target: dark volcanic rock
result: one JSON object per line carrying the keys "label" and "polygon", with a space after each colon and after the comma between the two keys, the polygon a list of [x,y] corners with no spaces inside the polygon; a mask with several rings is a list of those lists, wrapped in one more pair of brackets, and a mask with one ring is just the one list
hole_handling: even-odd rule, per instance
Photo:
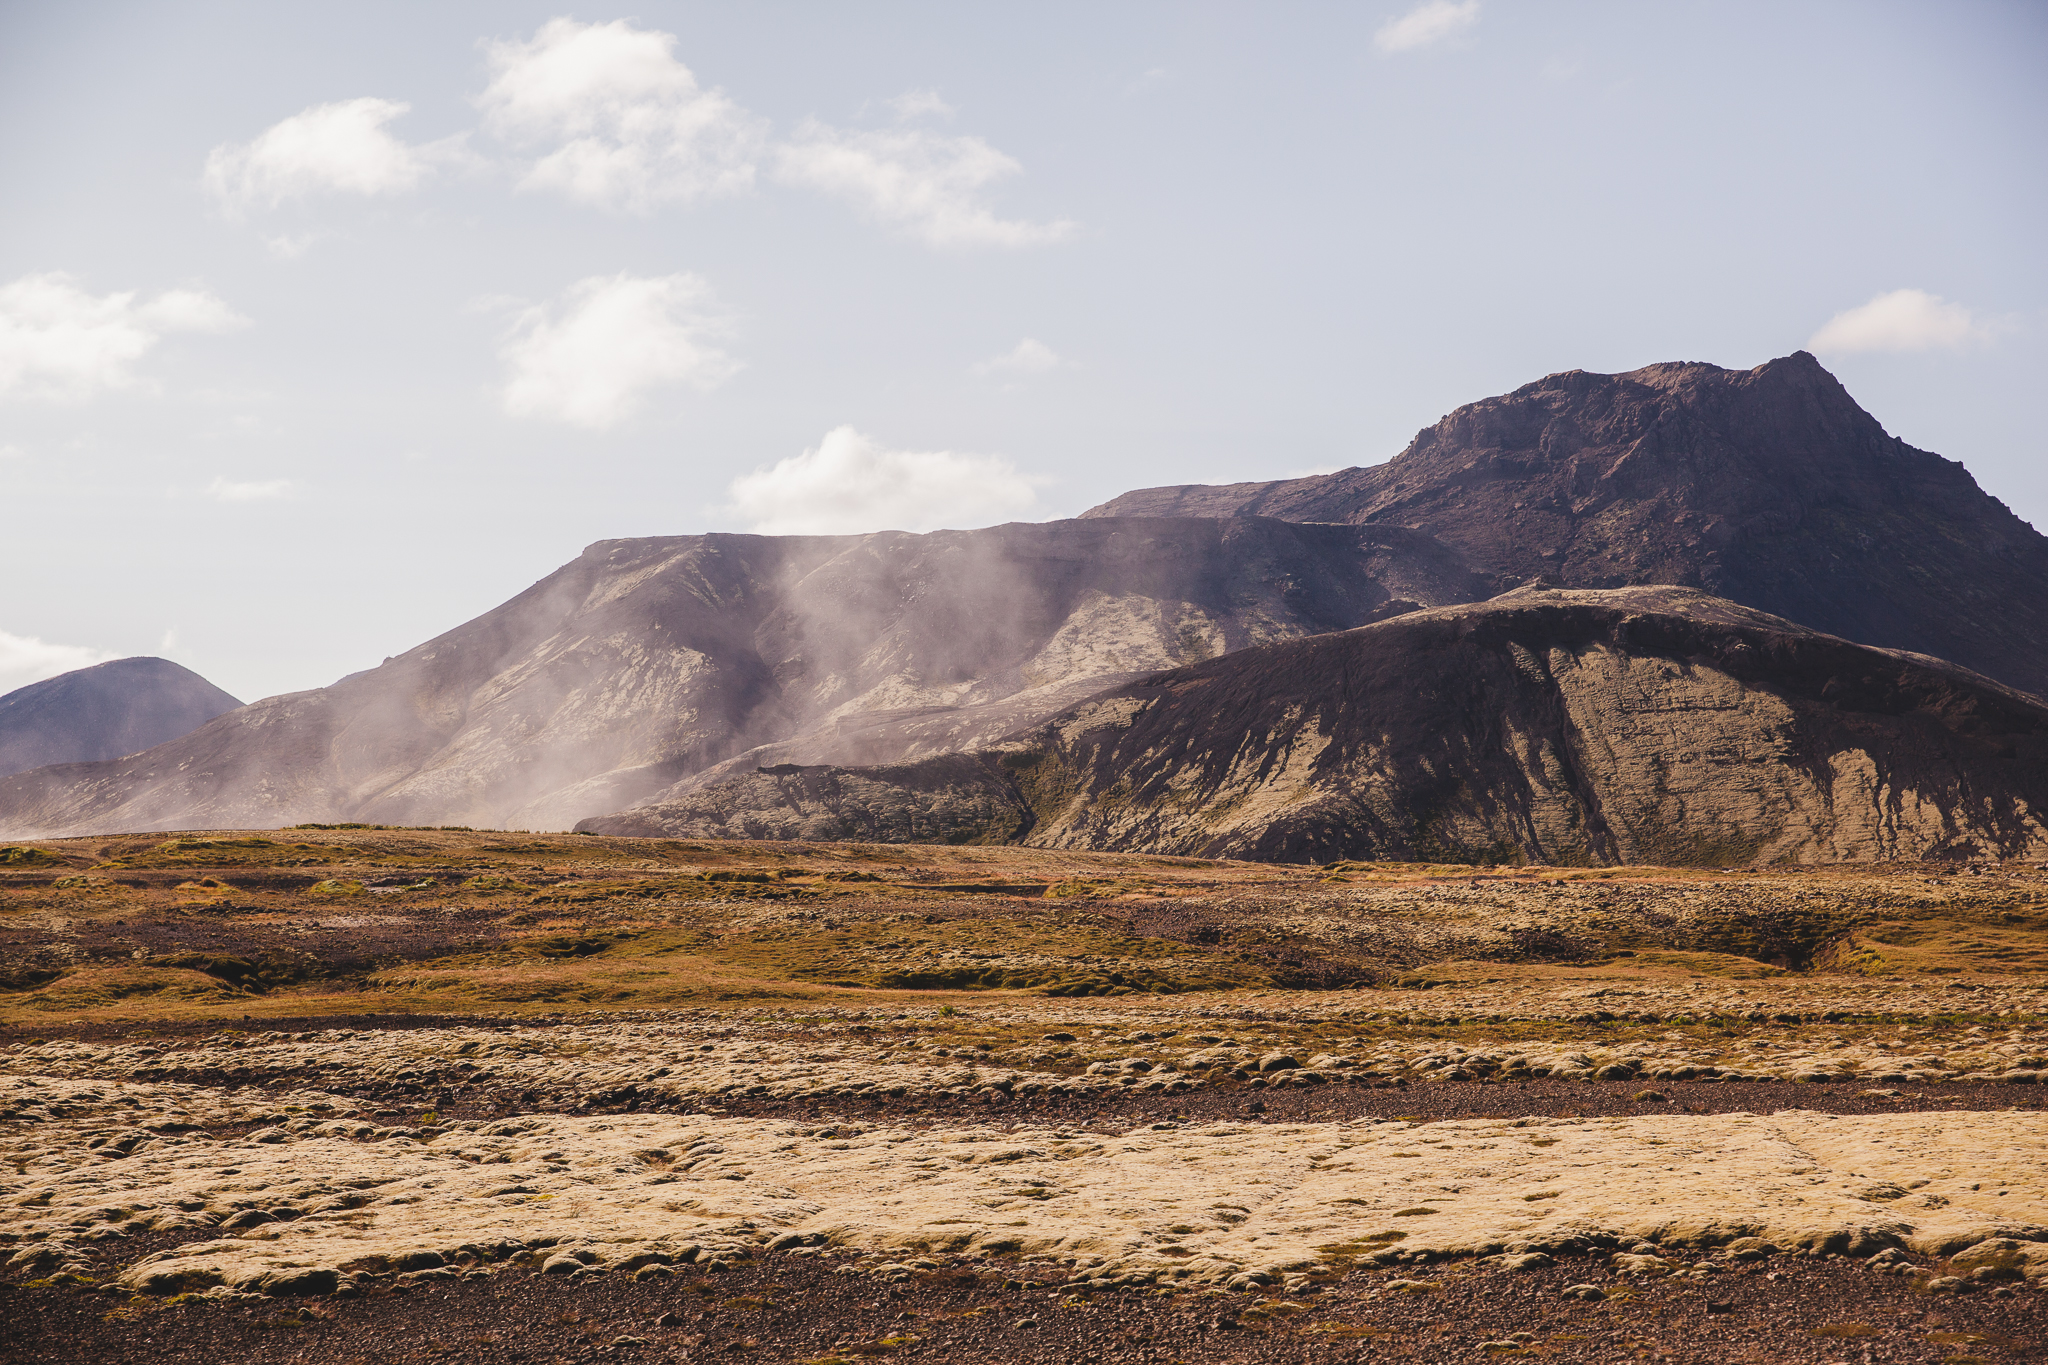
{"label": "dark volcanic rock", "polygon": [[0,777],[53,764],[95,762],[135,753],[176,738],[241,705],[239,701],[190,670],[163,658],[133,657],[91,666],[34,683],[0,696]]}
{"label": "dark volcanic rock", "polygon": [[914,804],[928,839],[1021,841],[1030,845],[1298,861],[1352,858],[1707,864],[1958,856],[2039,856],[2048,850],[2048,704],[1942,661],[1857,645],[1686,588],[1646,587],[1605,591],[1521,590],[1488,602],[1421,611],[1351,631],[1257,647],[1120,686],[994,750],[903,770],[801,771],[700,789],[668,803],[583,822],[594,833],[774,836],[826,815],[842,828],[890,828],[892,809]]}
{"label": "dark volcanic rock", "polygon": [[605,833],[661,837],[680,834],[701,838],[910,843],[1007,843],[1028,832],[1036,816],[1006,772],[975,755],[955,753],[908,764],[862,768],[781,764],[727,777],[697,789],[681,806],[658,805],[645,811],[630,810],[583,825]]}
{"label": "dark volcanic rock", "polygon": [[885,763],[958,750],[1039,722],[1108,684],[1254,644],[1343,628],[1397,609],[1483,597],[1498,587],[1433,538],[1397,527],[1302,526],[1274,520],[1173,518],[1072,521],[933,533],[827,537],[695,536],[602,542],[525,593],[474,621],[330,688],[261,700],[172,743],[116,762],[53,768],[0,781],[0,831],[17,838],[90,831],[273,826],[310,821],[560,829],[585,816],[634,804],[728,759],[734,772],[783,761]]}
{"label": "dark volcanic rock", "polygon": [[1810,355],[1803,352],[1743,372],[1690,363],[1659,364],[1618,376],[1569,371],[1451,412],[1387,464],[1280,482],[1155,488],[1125,494],[1083,515],[1261,515],[1300,521],[1403,525],[1428,531],[1512,582],[1548,574],[1569,588],[1661,583],[1688,585],[1860,642],[1937,655],[2048,697],[2048,540],[1978,487],[1963,466],[1891,438]]}

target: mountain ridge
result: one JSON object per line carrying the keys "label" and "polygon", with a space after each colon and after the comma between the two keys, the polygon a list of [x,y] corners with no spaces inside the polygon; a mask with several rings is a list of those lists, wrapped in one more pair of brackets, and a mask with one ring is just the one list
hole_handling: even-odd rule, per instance
{"label": "mountain ridge", "polygon": [[1108,683],[1258,641],[1352,625],[1378,610],[1465,599],[1494,584],[1428,536],[1398,528],[1308,527],[1265,519],[1174,518],[1018,523],[975,531],[830,537],[695,536],[602,541],[499,608],[328,688],[264,699],[175,742],[113,763],[47,768],[0,780],[0,830],[9,835],[336,822],[565,828],[581,817],[652,798],[710,766],[751,753],[746,765],[790,757],[860,759],[881,751],[923,757],[1035,722]]}
{"label": "mountain ridge", "polygon": [[1435,536],[1508,582],[1547,576],[1570,588],[1666,583],[1695,587],[1851,640],[1948,658],[2040,696],[2048,696],[2048,539],[1980,488],[1961,464],[1891,437],[1810,354],[1803,351],[1742,371],[1696,362],[1664,362],[1613,376],[1568,370],[1452,411],[1385,464],[1279,481],[1134,489],[1081,515],[1260,515],[1307,522],[1403,525]]}
{"label": "mountain ridge", "polygon": [[1266,645],[1126,683],[992,749],[883,769],[783,767],[737,777],[658,804],[581,822],[591,833],[701,838],[910,839],[1291,861],[1357,858],[1475,862],[1726,864],[1967,856],[2035,856],[2048,851],[2048,704],[1946,661],[1855,644],[1680,586],[1599,590],[1521,589],[1491,600],[1416,611],[1353,630]]}

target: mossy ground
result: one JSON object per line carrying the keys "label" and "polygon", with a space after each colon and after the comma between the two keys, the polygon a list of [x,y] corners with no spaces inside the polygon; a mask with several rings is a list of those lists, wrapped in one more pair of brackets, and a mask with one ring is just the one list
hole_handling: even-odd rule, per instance
{"label": "mossy ground", "polygon": [[1323,867],[998,848],[722,843],[441,830],[311,829],[60,840],[10,846],[0,885],[0,1022],[479,1011],[511,1014],[748,1004],[947,1003],[1302,990],[1382,1016],[1431,986],[1561,989],[1568,983],[1707,982],[2048,979],[2048,875],[2033,867],[1920,865],[1751,870],[1484,868],[1453,864],[1339,863]]}

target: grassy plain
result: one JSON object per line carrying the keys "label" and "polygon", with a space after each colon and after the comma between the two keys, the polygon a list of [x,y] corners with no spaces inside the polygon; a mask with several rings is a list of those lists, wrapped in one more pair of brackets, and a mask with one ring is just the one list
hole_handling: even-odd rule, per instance
{"label": "grassy plain", "polygon": [[[2028,864],[1567,869],[1347,863],[1318,867],[989,848],[719,843],[346,827],[140,835],[0,847],[0,1285],[0,1343],[23,1360],[165,1358],[201,1352],[277,1361],[445,1360],[546,1304],[545,1358],[691,1359],[707,1351],[782,1360],[1086,1358],[1281,1360],[1396,1347],[1418,1358],[1714,1359],[1715,1314],[1756,1359],[1832,1362],[1847,1332],[1896,1360],[2029,1359],[2024,1320],[2047,1281],[2048,869]],[[164,1344],[161,1357],[129,1350],[138,1324]]]}

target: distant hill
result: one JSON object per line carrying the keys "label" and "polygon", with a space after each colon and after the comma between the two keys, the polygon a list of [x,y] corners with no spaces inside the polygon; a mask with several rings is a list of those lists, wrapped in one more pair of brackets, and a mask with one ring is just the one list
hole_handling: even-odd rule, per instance
{"label": "distant hill", "polygon": [[1687,588],[1641,587],[1607,591],[1522,589],[1487,602],[1423,610],[1345,632],[1262,645],[1109,689],[1069,712],[993,748],[888,767],[777,766],[696,788],[674,800],[585,821],[578,828],[613,835],[990,843],[1267,860],[1401,859],[1703,865],[2048,854],[2048,704],[1948,663],[1853,644]]}
{"label": "distant hill", "polygon": [[190,670],[163,658],[131,657],[92,666],[33,683],[0,696],[0,777],[49,765],[93,762],[135,753],[179,737],[242,705],[239,701]]}
{"label": "distant hill", "polygon": [[690,536],[601,542],[532,588],[477,619],[329,688],[265,699],[144,754],[0,779],[0,833],[8,836],[339,821],[551,829],[660,795],[724,763],[741,770],[781,762],[890,762],[975,746],[1041,720],[1112,683],[1263,642],[1344,628],[1393,612],[1490,595],[1499,586],[1431,537],[1396,527],[1311,527],[1264,519],[1135,518],[1006,525],[978,530],[832,537]]}
{"label": "distant hill", "polygon": [[1519,582],[1546,574],[1568,588],[1658,583],[1692,586],[1854,641],[1945,657],[2040,696],[2048,696],[2048,540],[1979,488],[1962,465],[1896,440],[1810,355],[1802,352],[1744,371],[1694,363],[1658,364],[1620,375],[1565,372],[1451,412],[1386,464],[1276,482],[1151,488],[1123,494],[1083,516],[1270,516],[1294,521],[1405,526],[1435,535],[1482,568]]}

